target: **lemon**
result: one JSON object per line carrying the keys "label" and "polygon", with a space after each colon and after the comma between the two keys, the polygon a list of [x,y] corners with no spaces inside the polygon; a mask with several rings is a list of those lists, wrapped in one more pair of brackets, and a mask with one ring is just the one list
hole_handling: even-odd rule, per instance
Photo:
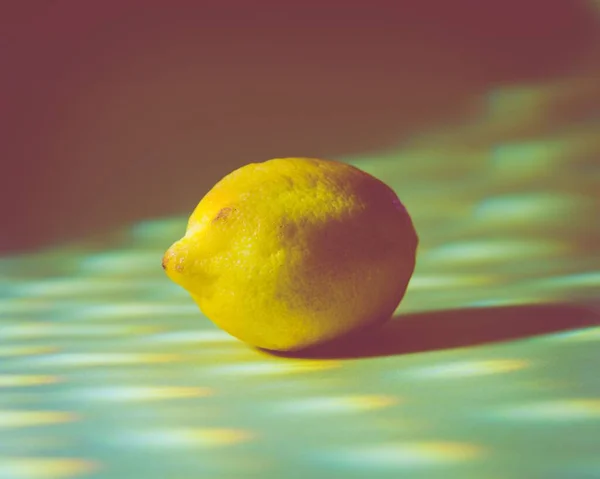
{"label": "lemon", "polygon": [[224,177],[201,200],[189,219],[185,236],[170,247],[163,257],[163,267],[170,279],[188,291],[203,313],[219,327],[246,343],[265,349],[283,351],[299,350],[328,341],[390,318],[403,297],[415,266],[418,238],[409,215],[392,189],[366,172],[341,162],[308,158],[281,158],[244,166]]}

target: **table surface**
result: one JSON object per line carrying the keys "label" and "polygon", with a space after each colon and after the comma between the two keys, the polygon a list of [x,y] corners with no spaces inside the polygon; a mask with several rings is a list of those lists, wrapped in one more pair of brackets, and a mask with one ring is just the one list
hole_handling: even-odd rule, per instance
{"label": "table surface", "polygon": [[[599,237],[597,190],[600,168],[579,151],[600,155],[596,121],[557,136],[542,131],[536,139],[496,142],[510,114],[494,104],[531,99],[541,111],[555,100],[536,91],[496,91],[490,97],[489,112],[483,123],[459,125],[408,147],[364,158],[345,158],[392,184],[414,217],[421,239],[418,267],[396,318],[368,343],[311,358],[277,358],[244,345],[219,330],[203,317],[186,293],[168,281],[160,267],[163,250],[184,231],[185,217],[142,222],[105,237],[2,259],[0,365],[0,477],[9,479],[81,477],[212,478],[374,477],[475,478],[600,478],[600,360],[598,316],[592,300],[600,287]],[[462,146],[464,138],[483,137],[482,128],[491,135],[476,146]]]}

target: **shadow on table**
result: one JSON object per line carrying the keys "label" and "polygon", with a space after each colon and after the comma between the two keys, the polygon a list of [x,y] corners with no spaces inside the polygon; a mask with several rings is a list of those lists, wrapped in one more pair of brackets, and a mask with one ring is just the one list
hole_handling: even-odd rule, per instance
{"label": "shadow on table", "polygon": [[299,352],[290,353],[268,352],[274,355],[284,357],[314,359],[344,359],[388,356],[474,346],[498,342],[517,340],[535,336],[600,325],[600,316],[591,309],[579,306],[564,304],[552,304],[550,305],[535,305],[461,309],[420,313],[396,316],[382,327],[350,336],[340,340]]}

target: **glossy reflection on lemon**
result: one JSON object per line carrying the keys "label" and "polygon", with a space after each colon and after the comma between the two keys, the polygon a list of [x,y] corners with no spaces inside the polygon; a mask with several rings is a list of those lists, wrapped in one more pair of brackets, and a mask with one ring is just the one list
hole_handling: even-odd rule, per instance
{"label": "glossy reflection on lemon", "polygon": [[170,247],[163,257],[163,267],[170,279],[187,290],[205,315],[230,334],[249,344],[266,349],[284,351],[299,350],[331,340],[367,326],[385,321],[391,316],[403,297],[414,269],[418,239],[409,215],[392,189],[376,178],[346,163],[308,158],[283,158],[247,165],[229,174],[216,184],[199,203],[189,220],[185,236]]}

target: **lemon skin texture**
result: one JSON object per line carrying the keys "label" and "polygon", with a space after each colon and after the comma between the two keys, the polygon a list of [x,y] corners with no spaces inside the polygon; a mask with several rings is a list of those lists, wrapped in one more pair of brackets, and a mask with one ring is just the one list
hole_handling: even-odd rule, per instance
{"label": "lemon skin texture", "polygon": [[188,291],[203,313],[219,327],[250,345],[275,351],[296,351],[327,342],[390,318],[403,297],[415,267],[418,238],[410,217],[392,189],[378,179],[350,165],[335,161],[306,158],[280,158],[246,165],[224,177],[202,199],[189,219],[185,236],[170,247],[163,257],[163,267],[170,279]]}

